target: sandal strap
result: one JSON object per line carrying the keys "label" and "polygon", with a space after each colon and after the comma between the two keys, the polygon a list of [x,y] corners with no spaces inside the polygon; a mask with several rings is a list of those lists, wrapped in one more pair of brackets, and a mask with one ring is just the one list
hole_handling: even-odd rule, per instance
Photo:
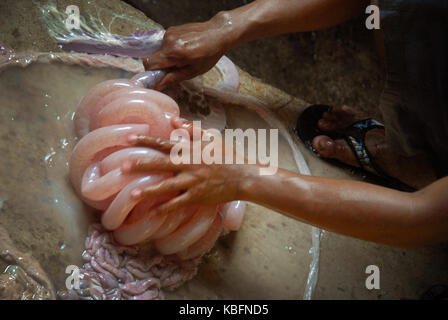
{"label": "sandal strap", "polygon": [[371,130],[375,128],[384,128],[384,125],[378,121],[370,118],[368,119],[366,119],[358,121],[352,124],[351,126],[360,130],[363,130],[365,134],[366,133]]}
{"label": "sandal strap", "polygon": [[[312,105],[304,110],[297,120],[295,131],[298,136],[303,142],[308,149],[318,156],[320,156],[318,151],[313,148],[312,142],[315,137],[321,135],[329,136],[332,140],[340,139],[344,139],[353,151],[360,166],[353,166],[346,164],[345,165],[365,174],[369,178],[370,175],[376,179],[375,181],[393,188],[405,191],[415,191],[415,189],[392,177],[385,173],[382,169],[377,166],[365,145],[365,136],[368,131],[375,128],[385,128],[380,122],[372,119],[366,119],[356,122],[342,130],[335,130],[325,131],[318,128],[318,121],[321,119],[324,112],[331,112],[333,108],[327,105]],[[337,160],[329,159],[325,161],[334,162],[344,163]]]}
{"label": "sandal strap", "polygon": [[366,119],[355,122],[351,125],[342,132],[338,133],[343,136],[354,153],[359,164],[362,169],[366,170],[383,177],[387,177],[389,176],[373,162],[371,155],[367,148],[365,144],[365,137],[368,131],[377,128],[384,128],[384,126],[379,122],[373,119]]}
{"label": "sandal strap", "polygon": [[377,173],[377,172],[373,165],[370,157],[366,147],[365,146],[364,141],[359,140],[349,135],[346,139],[349,145],[355,154],[357,160],[361,168],[369,171],[373,173]]}
{"label": "sandal strap", "polygon": [[365,144],[365,137],[368,131],[377,128],[384,129],[384,126],[378,121],[371,119],[366,119],[354,123],[344,130],[338,133],[341,137],[345,139],[354,153],[361,168],[368,172],[370,172],[380,177],[389,184],[392,185],[401,190],[408,191],[414,191],[415,189],[394,178],[391,177],[385,172],[373,161],[370,153]]}

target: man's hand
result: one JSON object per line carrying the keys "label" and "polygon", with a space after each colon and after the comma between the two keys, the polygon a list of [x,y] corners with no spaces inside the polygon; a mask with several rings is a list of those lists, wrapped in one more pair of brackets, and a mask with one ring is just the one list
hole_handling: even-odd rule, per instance
{"label": "man's hand", "polygon": [[[155,159],[133,162],[129,161],[124,163],[122,167],[123,172],[142,172],[169,171],[177,174],[173,177],[156,184],[143,189],[136,189],[131,192],[134,198],[140,199],[175,193],[181,191],[179,195],[166,203],[161,205],[156,209],[160,213],[170,212],[190,204],[219,204],[232,201],[239,199],[238,190],[241,183],[245,178],[252,173],[258,173],[258,167],[254,165],[234,164],[206,164],[202,162],[199,164],[176,164],[171,161],[169,153],[172,148],[178,143],[185,143],[185,146],[192,150],[192,141],[173,142],[157,138],[146,136],[131,136],[129,139],[130,142],[140,146],[145,146],[165,152],[166,156]],[[177,128],[183,128],[189,132],[190,137],[192,137],[193,124],[184,120],[174,119],[172,124]],[[234,152],[232,147],[222,142],[224,156],[225,152]],[[207,135],[209,131],[203,130],[201,135]],[[234,153],[234,158],[243,156]],[[204,140],[201,148],[205,147]]]}
{"label": "man's hand", "polygon": [[161,48],[150,56],[144,59],[143,62],[146,70],[150,70],[167,69],[167,74],[156,87],[157,90],[162,90],[166,87],[184,80],[190,79],[206,72],[212,68],[229,48],[230,39],[229,32],[230,25],[226,25],[225,20],[220,14],[208,21],[201,23],[194,23],[178,26],[168,28],[165,34]]}
{"label": "man's hand", "polygon": [[168,28],[165,34],[161,48],[152,55],[142,60],[146,70],[167,69],[167,74],[155,88],[161,90],[168,86],[204,73],[211,69],[218,61],[225,52],[238,45],[255,39],[293,32],[302,32],[326,28],[340,23],[358,14],[362,13],[369,0],[303,0],[299,1],[281,0],[255,0],[244,6],[228,11],[222,11],[206,22],[189,24]]}

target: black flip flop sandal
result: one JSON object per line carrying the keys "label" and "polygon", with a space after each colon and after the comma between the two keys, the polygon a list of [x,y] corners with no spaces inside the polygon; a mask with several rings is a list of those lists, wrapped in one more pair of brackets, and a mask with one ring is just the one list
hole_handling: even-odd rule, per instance
{"label": "black flip flop sandal", "polygon": [[374,182],[393,188],[404,191],[415,191],[415,189],[388,175],[377,165],[373,162],[370,154],[365,145],[365,137],[367,132],[376,128],[385,128],[382,124],[375,120],[371,119],[366,119],[354,122],[353,124],[342,130],[330,131],[323,131],[318,128],[318,121],[321,119],[324,112],[331,112],[332,107],[325,105],[314,105],[309,107],[299,116],[295,130],[296,133],[308,149],[320,157],[318,153],[312,146],[312,142],[315,137],[321,135],[326,135],[333,139],[345,139],[355,155],[360,167],[351,166],[334,159],[325,159],[326,161],[347,167],[366,176]]}

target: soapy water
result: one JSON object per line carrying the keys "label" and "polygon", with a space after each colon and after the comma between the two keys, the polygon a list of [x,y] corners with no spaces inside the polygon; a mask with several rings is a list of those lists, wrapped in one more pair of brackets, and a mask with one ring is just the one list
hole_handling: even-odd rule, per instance
{"label": "soapy water", "polygon": [[[238,104],[256,112],[272,126],[278,128],[292,149],[299,171],[304,174],[309,174],[309,170],[300,152],[291,138],[289,131],[265,105],[256,99],[235,93],[230,94],[218,88],[206,86],[196,79],[191,81],[186,81],[182,86],[194,94],[231,103]],[[106,39],[113,41],[121,41],[111,37],[110,31],[114,19],[131,19],[124,15],[115,15],[107,27],[101,21],[101,11],[109,9],[100,9],[94,6],[98,16],[89,15],[88,19],[82,16],[81,30],[73,31],[68,34],[63,24],[67,16],[57,9],[51,1],[43,5],[39,2],[41,9],[42,17],[46,24],[50,35],[62,42],[74,36],[84,40],[94,34],[96,39],[100,41]],[[133,72],[141,71],[142,66],[137,60],[130,58],[107,57],[81,54],[49,53],[34,53],[21,56],[6,50],[1,51],[8,58],[8,63],[0,62],[0,68],[18,64],[24,66],[36,61],[50,62],[55,61],[63,61],[68,63],[89,65],[97,67],[112,66],[118,67]],[[313,245],[310,251],[312,258],[310,266],[310,272],[307,283],[304,298],[310,299],[317,282],[319,254],[319,246],[320,230],[312,227],[312,241]],[[54,150],[49,149],[50,161],[54,155]],[[141,22],[142,29],[146,27],[146,23]],[[141,23],[136,19],[132,19],[133,23]]]}

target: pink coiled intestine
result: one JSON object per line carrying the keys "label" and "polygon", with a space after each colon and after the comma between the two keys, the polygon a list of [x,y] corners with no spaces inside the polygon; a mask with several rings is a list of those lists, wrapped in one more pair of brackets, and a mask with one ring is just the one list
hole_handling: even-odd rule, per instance
{"label": "pink coiled intestine", "polygon": [[239,229],[244,214],[245,206],[243,202],[237,201],[216,206],[190,205],[168,215],[157,215],[153,209],[162,203],[173,198],[175,194],[140,200],[131,197],[131,191],[137,188],[144,188],[172,176],[170,172],[136,173],[123,173],[120,168],[126,160],[150,159],[161,155],[159,151],[145,147],[136,147],[130,144],[128,139],[130,135],[145,135],[169,139],[172,129],[171,118],[179,116],[179,107],[171,97],[160,92],[145,88],[142,80],[146,77],[139,75],[130,80],[124,79],[109,80],[96,85],[88,91],[80,103],[75,116],[75,129],[79,140],[73,152],[70,162],[70,178],[76,192],[87,205],[102,211],[101,222],[103,231],[110,230],[113,243],[126,246],[150,243],[160,255],[174,257],[180,261],[197,259],[212,248],[222,231]]}
{"label": "pink coiled intestine", "polygon": [[172,176],[170,172],[136,173],[122,173],[121,166],[127,160],[149,159],[162,155],[159,151],[145,147],[136,147],[129,143],[129,135],[145,135],[169,139],[172,129],[171,118],[179,116],[179,106],[170,96],[144,87],[152,85],[161,76],[159,71],[136,75],[132,80],[124,79],[109,80],[98,84],[91,88],[79,104],[74,121],[76,134],[80,140],[75,147],[70,162],[70,179],[77,194],[88,205],[102,212],[101,225],[95,224],[90,227],[83,256],[84,264],[80,270],[81,288],[59,291],[59,297],[66,299],[158,299],[163,298],[162,288],[175,288],[195,275],[200,258],[211,249],[223,231],[239,229],[244,215],[245,202],[237,201],[215,206],[189,205],[167,215],[157,215],[153,209],[177,195],[172,194],[149,199],[137,200],[131,196],[132,190],[152,185]]}

